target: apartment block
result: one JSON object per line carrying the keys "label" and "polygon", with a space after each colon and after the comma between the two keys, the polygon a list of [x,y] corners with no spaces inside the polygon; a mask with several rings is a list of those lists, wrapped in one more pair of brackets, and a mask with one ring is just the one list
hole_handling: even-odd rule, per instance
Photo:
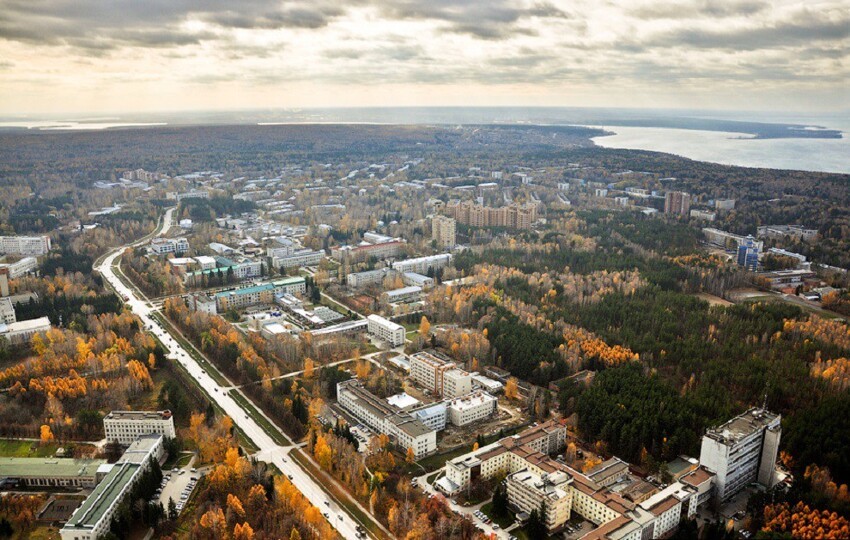
{"label": "apartment block", "polygon": [[386,277],[395,275],[395,271],[388,268],[383,268],[379,269],[346,274],[346,283],[349,287],[356,288],[364,287],[373,284],[381,285]]}
{"label": "apartment block", "polygon": [[672,214],[685,216],[689,215],[691,195],[687,193],[679,191],[668,191],[665,195],[665,203],[664,212],[667,214]]}
{"label": "apartment block", "polygon": [[315,251],[308,249],[304,249],[296,251],[290,255],[282,257],[272,257],[272,264],[276,269],[287,268],[293,268],[305,266],[313,266],[318,264],[325,256],[325,251]]}
{"label": "apartment block", "polygon": [[452,200],[444,209],[446,215],[456,220],[456,222],[476,227],[504,227],[514,229],[530,229],[537,218],[537,205],[533,203],[520,204],[515,203],[502,207],[488,207],[468,201],[461,202]]}
{"label": "apartment block", "polygon": [[186,253],[189,249],[189,242],[184,236],[179,238],[156,238],[150,241],[150,247],[153,252],[157,254],[180,253]]}
{"label": "apartment block", "polygon": [[414,286],[408,286],[402,288],[386,291],[381,294],[381,302],[385,304],[394,304],[415,301],[420,299],[423,291],[422,287]]}
{"label": "apartment block", "polygon": [[262,304],[274,304],[276,294],[304,294],[306,290],[306,283],[304,277],[296,276],[254,286],[220,292],[215,295],[216,307],[219,312],[225,312],[231,309],[243,309],[250,306]]}
{"label": "apartment block", "polygon": [[431,220],[432,228],[432,239],[439,248],[448,248],[453,247],[456,243],[456,223],[455,219],[441,215],[434,215]]}
{"label": "apartment block", "polygon": [[103,420],[104,428],[107,441],[116,442],[122,445],[129,445],[140,437],[153,434],[157,434],[167,438],[176,438],[173,416],[169,410],[162,411],[112,411]]}
{"label": "apartment block", "polygon": [[446,372],[456,369],[455,363],[441,355],[426,351],[421,351],[412,355],[410,360],[411,372],[411,377],[421,386],[438,395],[443,395],[444,381],[444,376]]}
{"label": "apartment block", "polygon": [[16,313],[11,298],[5,297],[0,299],[0,322],[8,325],[16,322]]}

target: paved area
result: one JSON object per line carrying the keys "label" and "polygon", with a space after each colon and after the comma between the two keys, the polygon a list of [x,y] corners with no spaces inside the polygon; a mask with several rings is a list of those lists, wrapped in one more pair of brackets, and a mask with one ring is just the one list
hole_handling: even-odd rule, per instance
{"label": "paved area", "polygon": [[165,485],[159,499],[166,511],[168,510],[168,503],[169,499],[173,499],[176,505],[181,501],[181,495],[192,477],[199,478],[200,473],[190,473],[196,460],[194,455],[189,463],[185,467],[179,468],[176,472],[173,470],[163,470]]}

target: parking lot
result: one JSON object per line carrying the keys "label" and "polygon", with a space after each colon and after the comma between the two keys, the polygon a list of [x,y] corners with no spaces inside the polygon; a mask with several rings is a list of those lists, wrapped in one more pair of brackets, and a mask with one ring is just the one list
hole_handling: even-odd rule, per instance
{"label": "parking lot", "polygon": [[182,511],[183,506],[193,491],[201,473],[192,468],[195,459],[194,456],[184,468],[177,468],[163,472],[164,477],[161,486],[161,492],[159,499],[163,506],[167,512],[169,499],[173,499],[177,506],[178,512]]}

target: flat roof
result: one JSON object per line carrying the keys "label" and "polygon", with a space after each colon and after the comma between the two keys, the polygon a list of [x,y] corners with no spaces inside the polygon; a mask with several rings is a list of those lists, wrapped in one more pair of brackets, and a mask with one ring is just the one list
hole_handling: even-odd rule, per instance
{"label": "flat roof", "polygon": [[104,459],[43,458],[19,457],[0,457],[0,478],[31,477],[94,477],[99,467],[107,463]]}
{"label": "flat roof", "polygon": [[722,443],[732,442],[735,443],[755,433],[764,429],[777,419],[781,418],[778,414],[759,408],[752,408],[744,413],[715,428],[707,430],[705,436],[716,440]]}
{"label": "flat roof", "polygon": [[63,528],[82,529],[92,529],[104,515],[117,498],[139,468],[140,464],[126,462],[116,464],[103,480],[98,484],[89,496],[85,499],[80,507],[76,510]]}
{"label": "flat roof", "polygon": [[122,411],[112,411],[106,415],[105,419],[114,420],[166,420],[172,417],[172,414],[170,410],[155,411]]}
{"label": "flat roof", "polygon": [[391,396],[387,398],[387,402],[391,405],[395,406],[401,409],[403,409],[414,406],[420,403],[420,401],[404,392]]}

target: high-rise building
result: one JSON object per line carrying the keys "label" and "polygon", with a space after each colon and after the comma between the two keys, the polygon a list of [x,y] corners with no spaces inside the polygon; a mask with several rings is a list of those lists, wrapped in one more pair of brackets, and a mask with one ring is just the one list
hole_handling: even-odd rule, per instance
{"label": "high-rise building", "polygon": [[687,216],[689,214],[690,206],[690,194],[679,191],[668,191],[665,196],[665,213]]}
{"label": "high-rise building", "polygon": [[456,221],[452,218],[440,215],[435,215],[432,219],[432,240],[436,242],[437,246],[442,248],[455,246],[456,240]]}
{"label": "high-rise building", "polygon": [[760,408],[753,408],[718,427],[710,430],[703,436],[700,457],[701,465],[716,475],[715,484],[716,494],[719,500],[724,501],[729,499],[749,484],[756,482],[769,488],[774,485],[774,472],[778,453],[781,434],[781,416]]}

